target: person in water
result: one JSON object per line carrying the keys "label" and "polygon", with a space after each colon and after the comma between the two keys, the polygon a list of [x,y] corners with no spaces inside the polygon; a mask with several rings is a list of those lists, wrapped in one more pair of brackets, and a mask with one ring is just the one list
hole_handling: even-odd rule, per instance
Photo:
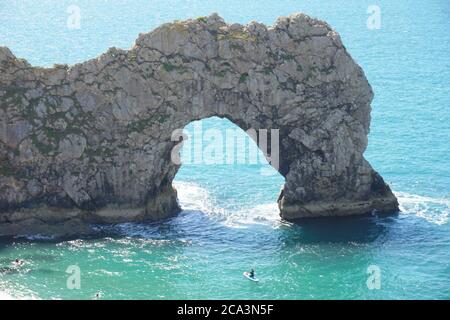
{"label": "person in water", "polygon": [[24,262],[25,261],[18,259],[14,259],[16,260],[12,263],[16,266],[21,266]]}
{"label": "person in water", "polygon": [[254,278],[255,277],[255,273],[254,269],[251,269],[250,274],[249,272],[249,277]]}

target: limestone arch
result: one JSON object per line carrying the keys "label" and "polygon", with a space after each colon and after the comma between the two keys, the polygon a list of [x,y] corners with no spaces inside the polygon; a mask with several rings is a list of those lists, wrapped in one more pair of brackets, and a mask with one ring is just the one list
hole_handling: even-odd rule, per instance
{"label": "limestone arch", "polygon": [[52,68],[31,67],[24,59],[18,59],[6,48],[0,47],[0,210],[9,213],[25,207],[34,208],[44,206],[61,209],[60,217],[76,217],[85,220],[111,222],[120,221],[155,220],[171,216],[179,210],[175,190],[170,186],[179,166],[170,162],[170,153],[176,143],[170,139],[173,131],[194,120],[214,116],[227,118],[245,131],[250,129],[280,129],[280,160],[279,171],[285,178],[285,184],[278,200],[281,216],[287,219],[324,216],[362,214],[373,210],[394,211],[398,209],[397,200],[383,180],[363,157],[370,125],[370,104],[373,94],[361,68],[354,62],[341,42],[339,35],[324,22],[301,14],[279,18],[272,28],[253,21],[246,25],[226,24],[216,13],[211,16],[165,24],[149,33],[139,35],[132,50],[112,49],[97,58],[74,66],[56,65]]}

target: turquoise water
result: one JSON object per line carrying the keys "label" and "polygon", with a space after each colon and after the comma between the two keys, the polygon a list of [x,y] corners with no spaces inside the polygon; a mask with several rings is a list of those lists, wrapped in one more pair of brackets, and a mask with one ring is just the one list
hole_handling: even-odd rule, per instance
{"label": "turquoise water", "polygon": [[[261,175],[260,169],[267,165],[183,165],[176,178],[183,212],[177,217],[158,224],[125,224],[103,228],[103,235],[97,239],[71,240],[28,239],[24,238],[4,239],[0,242],[0,297],[59,299],[90,299],[99,291],[101,298],[147,298],[168,299],[200,298],[373,299],[426,299],[450,299],[450,141],[450,4],[447,0],[413,1],[299,1],[233,1],[166,1],[117,0],[27,1],[0,0],[0,44],[10,47],[14,53],[36,65],[49,66],[55,63],[75,63],[97,56],[111,46],[129,48],[139,33],[147,31],[164,22],[218,12],[228,21],[245,23],[251,20],[272,24],[277,16],[301,11],[328,21],[341,35],[348,50],[363,68],[375,92],[367,158],[391,185],[399,198],[403,211],[397,215],[311,221],[296,225],[279,220],[275,201],[284,179],[278,175]],[[373,3],[381,8],[381,29],[369,30],[366,25],[367,9]],[[81,272],[81,289],[69,290],[66,285],[68,275],[65,271],[71,265],[77,265]],[[372,265],[378,266],[381,273],[381,289],[369,290],[367,268]],[[80,29],[68,29],[67,22],[69,5],[78,5],[81,14]],[[212,118],[203,121],[203,128],[235,128],[229,121]],[[258,284],[242,279],[242,272],[253,267],[261,280]],[[10,264],[17,257],[26,262],[17,269]]]}

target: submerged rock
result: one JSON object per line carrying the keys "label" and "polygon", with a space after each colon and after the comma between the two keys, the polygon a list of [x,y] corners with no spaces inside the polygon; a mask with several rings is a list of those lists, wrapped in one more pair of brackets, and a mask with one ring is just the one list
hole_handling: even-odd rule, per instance
{"label": "submerged rock", "polygon": [[[243,129],[280,129],[279,172],[287,179],[278,201],[282,218],[290,219],[310,217],[363,214],[373,210],[396,211],[399,204],[390,189],[364,158],[370,121],[370,103],[374,95],[362,70],[349,55],[336,32],[326,23],[301,14],[280,18],[272,28],[256,22],[245,25],[227,24],[216,14],[207,17],[164,24],[151,32],[140,35],[130,50],[111,49],[96,59],[72,66],[58,65],[52,68],[33,67],[24,60],[16,58],[8,48],[0,47],[0,209],[0,234],[19,232],[35,224],[33,219],[68,225],[67,221],[110,222],[156,220],[174,215],[179,209],[172,181],[179,167],[171,161],[170,154],[177,142],[171,140],[172,132],[195,120],[215,116],[229,119]],[[42,213],[42,208],[51,208],[57,212]]]}

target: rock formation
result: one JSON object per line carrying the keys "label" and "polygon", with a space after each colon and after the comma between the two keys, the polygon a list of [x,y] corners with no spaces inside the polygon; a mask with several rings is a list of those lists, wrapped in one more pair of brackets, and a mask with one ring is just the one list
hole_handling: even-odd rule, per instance
{"label": "rock formation", "polygon": [[16,58],[8,48],[0,47],[0,234],[20,233],[25,228],[51,223],[106,222],[156,220],[171,216],[180,210],[172,181],[179,167],[170,160],[171,149],[178,143],[171,140],[171,133],[195,120],[214,116],[226,118],[243,129],[280,129],[280,172],[286,179],[279,200],[280,215],[287,219],[310,217],[363,214],[373,210],[394,211],[398,209],[397,200],[383,180],[363,157],[368,141],[372,92],[362,70],[349,55],[336,32],[326,23],[302,14],[279,18],[272,28],[253,21],[247,25],[227,24],[216,14],[207,17],[164,24],[151,32],[140,35],[130,50],[112,48],[97,58],[74,66],[56,65],[52,68],[33,67],[25,60]]}

